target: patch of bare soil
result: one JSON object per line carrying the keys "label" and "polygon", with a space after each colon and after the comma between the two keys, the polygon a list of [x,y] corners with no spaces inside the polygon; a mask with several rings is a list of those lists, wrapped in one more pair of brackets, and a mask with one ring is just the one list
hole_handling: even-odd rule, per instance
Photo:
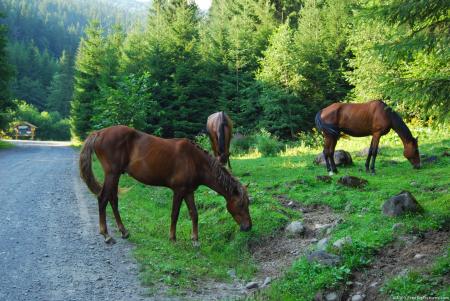
{"label": "patch of bare soil", "polygon": [[365,301],[380,301],[389,300],[388,296],[381,293],[380,289],[386,280],[398,275],[404,274],[409,271],[425,267],[433,262],[437,256],[442,255],[449,242],[449,229],[442,231],[431,231],[418,235],[401,236],[393,243],[379,251],[379,254],[371,265],[360,271],[356,271],[353,275],[352,283],[347,289],[342,300],[350,300],[353,295],[360,294],[365,294]]}
{"label": "patch of bare soil", "polygon": [[322,205],[304,205],[283,195],[275,196],[284,207],[303,212],[302,221],[305,227],[305,232],[300,236],[290,236],[283,229],[272,236],[251,246],[250,250],[253,255],[253,258],[260,268],[256,278],[263,281],[266,277],[277,278],[299,257],[304,254],[321,238],[326,234],[327,230],[336,226],[342,220],[329,207]]}

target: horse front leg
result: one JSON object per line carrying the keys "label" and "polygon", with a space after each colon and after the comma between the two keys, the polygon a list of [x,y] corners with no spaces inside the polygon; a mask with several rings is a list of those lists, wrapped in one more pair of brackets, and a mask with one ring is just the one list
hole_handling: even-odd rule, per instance
{"label": "horse front leg", "polygon": [[373,142],[372,155],[372,159],[370,167],[371,172],[374,176],[375,172],[375,161],[378,153],[378,149],[379,143],[381,136],[380,134],[374,134],[373,137]]}
{"label": "horse front leg", "polygon": [[171,218],[170,235],[169,237],[171,241],[176,241],[176,227],[179,215],[181,204],[183,197],[179,192],[174,192],[173,199],[172,209]]}
{"label": "horse front leg", "polygon": [[184,198],[186,202],[192,222],[192,228],[193,226],[192,235],[192,239],[194,246],[198,246],[198,214],[194,199],[194,194],[192,193],[188,193]]}

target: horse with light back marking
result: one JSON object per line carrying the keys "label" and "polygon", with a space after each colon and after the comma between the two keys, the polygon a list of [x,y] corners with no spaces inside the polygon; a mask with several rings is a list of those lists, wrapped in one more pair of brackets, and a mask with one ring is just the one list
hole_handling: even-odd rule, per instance
{"label": "horse with light back marking", "polygon": [[[105,209],[109,201],[111,205],[116,222],[123,238],[127,238],[129,233],[122,223],[118,208],[118,185],[121,174],[126,173],[138,181],[148,185],[169,187],[173,192],[173,197],[170,232],[170,239],[176,241],[176,226],[182,201],[184,199],[188,208],[193,227],[192,238],[195,244],[198,240],[198,215],[194,199],[194,191],[201,185],[205,185],[223,196],[227,203],[227,209],[234,219],[240,226],[241,231],[250,231],[252,223],[249,211],[249,200],[246,188],[223,167],[219,162],[198,146],[187,139],[165,139],[150,135],[125,126],[113,126],[93,133],[86,139],[80,155],[80,170],[81,176],[91,191],[98,197],[100,233],[104,236],[106,243],[115,243],[114,239],[108,234]],[[100,161],[105,176],[103,185],[97,182],[92,171],[92,155],[94,151]]]}
{"label": "horse with light back marking", "polygon": [[334,152],[336,144],[342,133],[355,137],[372,136],[371,143],[365,165],[367,172],[375,173],[375,162],[378,151],[378,147],[381,136],[385,135],[389,132],[391,128],[398,134],[404,145],[404,155],[415,168],[420,168],[420,159],[418,145],[418,139],[413,137],[409,129],[403,121],[401,117],[382,101],[376,100],[365,103],[358,104],[334,103],[318,112],[315,118],[316,127],[321,131],[324,137],[324,148],[323,153],[325,158],[327,170],[331,175],[337,171],[334,160]]}
{"label": "horse with light back marking", "polygon": [[210,115],[207,120],[207,126],[206,126],[210,139],[213,152],[217,159],[224,165],[228,162],[228,165],[231,170],[231,166],[229,158],[230,155],[229,150],[233,127],[233,123],[229,117],[225,112],[217,112]]}

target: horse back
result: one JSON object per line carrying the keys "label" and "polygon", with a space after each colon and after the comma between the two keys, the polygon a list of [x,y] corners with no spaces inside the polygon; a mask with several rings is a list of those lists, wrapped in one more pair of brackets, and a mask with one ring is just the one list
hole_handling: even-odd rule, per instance
{"label": "horse back", "polygon": [[139,133],[130,152],[130,159],[125,171],[139,181],[148,185],[159,186],[164,186],[172,188],[181,188],[182,185],[187,189],[198,186],[200,176],[204,161],[195,146],[187,139],[165,139],[143,133]]}
{"label": "horse back", "polygon": [[324,123],[335,125],[343,132],[352,136],[369,136],[376,132],[380,132],[384,134],[388,132],[391,126],[389,115],[386,109],[387,107],[385,103],[379,100],[375,100],[364,103],[335,103],[323,109],[320,116]]}

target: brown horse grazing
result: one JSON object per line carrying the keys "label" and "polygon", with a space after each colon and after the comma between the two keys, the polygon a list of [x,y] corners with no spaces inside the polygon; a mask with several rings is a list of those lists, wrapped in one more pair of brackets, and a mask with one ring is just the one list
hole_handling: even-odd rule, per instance
{"label": "brown horse grazing", "polygon": [[372,135],[372,139],[367,159],[365,164],[367,173],[370,165],[370,172],[375,173],[375,162],[378,151],[378,147],[381,136],[385,135],[389,132],[391,128],[398,134],[404,145],[404,155],[415,168],[420,168],[420,159],[418,147],[418,139],[413,137],[409,129],[398,114],[395,112],[383,102],[378,100],[374,100],[366,103],[356,104],[334,103],[318,112],[315,118],[316,127],[322,132],[325,142],[323,151],[327,169],[330,175],[337,172],[334,160],[334,152],[336,144],[342,132],[351,136],[360,137]]}
{"label": "brown horse grazing", "polygon": [[[137,180],[148,185],[168,187],[173,190],[173,197],[170,232],[170,239],[174,241],[176,237],[176,226],[181,205],[183,198],[188,207],[193,227],[192,238],[195,244],[198,240],[198,216],[194,198],[194,191],[201,185],[207,186],[226,198],[227,204],[227,209],[240,226],[241,231],[249,231],[252,226],[251,218],[249,212],[249,200],[246,188],[235,178],[216,160],[194,143],[187,139],[163,139],[123,126],[113,126],[93,133],[86,139],[80,155],[80,172],[82,178],[93,193],[98,196],[100,233],[104,236],[107,243],[113,243],[114,239],[110,237],[107,230],[105,210],[108,202],[111,204],[117,225],[122,234],[122,238],[127,238],[129,234],[122,223],[118,208],[118,185],[121,174],[127,173]],[[92,172],[91,161],[93,151],[96,154],[103,168],[105,177],[103,186],[98,183]]]}
{"label": "brown horse grazing", "polygon": [[229,150],[230,143],[232,135],[233,124],[231,120],[228,115],[224,112],[217,112],[210,115],[207,120],[207,125],[206,125],[209,136],[214,154],[219,161],[225,165],[228,161],[228,165],[231,170],[231,166],[229,158],[230,155]]}

